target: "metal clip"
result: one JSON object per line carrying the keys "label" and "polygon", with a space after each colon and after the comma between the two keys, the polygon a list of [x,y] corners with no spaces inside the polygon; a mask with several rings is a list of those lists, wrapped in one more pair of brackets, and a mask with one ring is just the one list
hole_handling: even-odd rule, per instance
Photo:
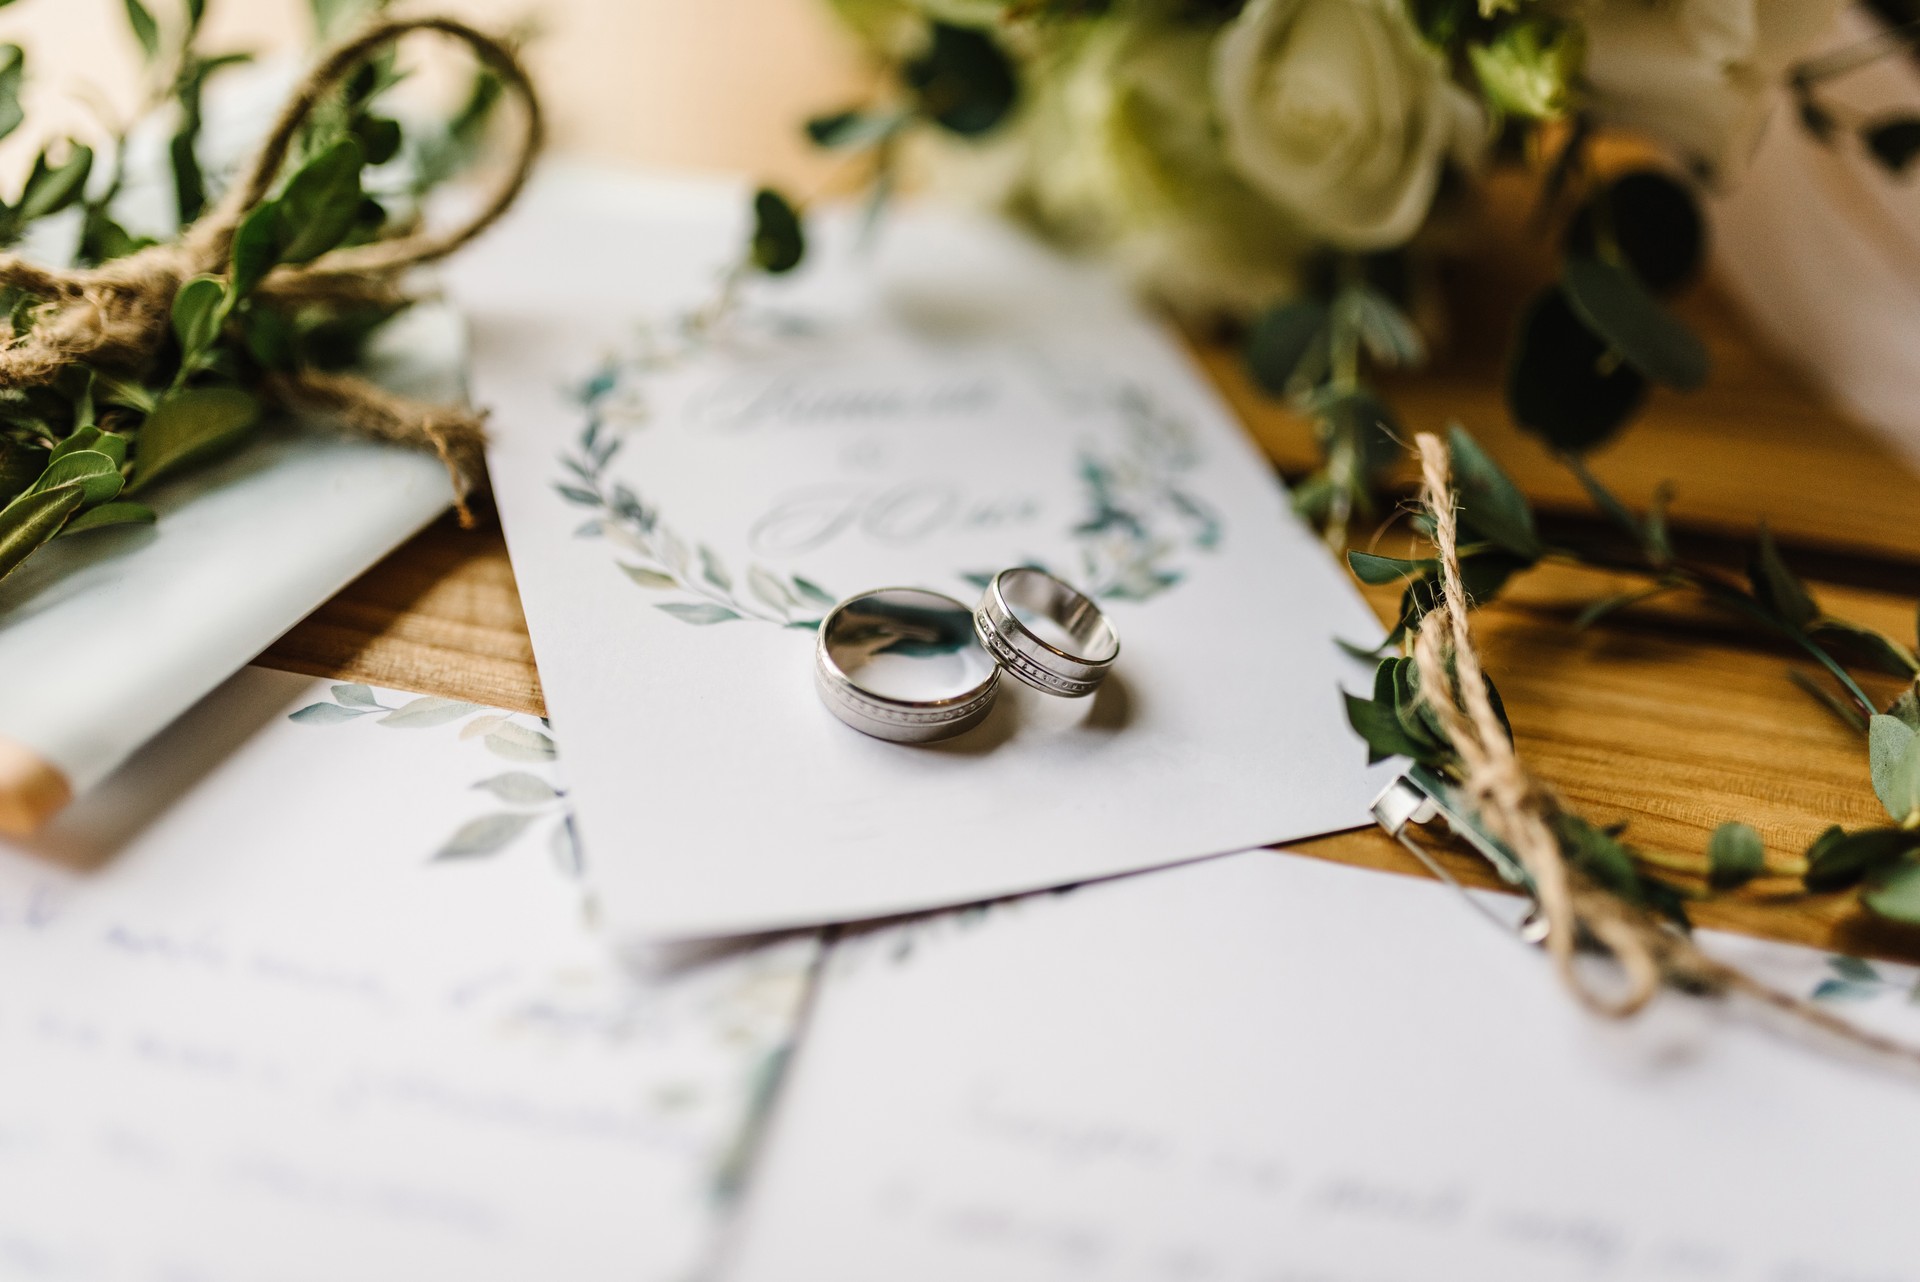
{"label": "metal clip", "polygon": [[[1483,831],[1462,805],[1446,781],[1425,767],[1417,765],[1388,784],[1370,807],[1377,824],[1411,853],[1435,877],[1451,887],[1484,917],[1529,943],[1537,944],[1545,940],[1547,927],[1526,872],[1508,849]],[[1431,823],[1442,818],[1453,833],[1488,861],[1504,881],[1525,891],[1532,906],[1518,921],[1509,920],[1491,907],[1486,896],[1477,895],[1464,886],[1407,831],[1411,826]]]}

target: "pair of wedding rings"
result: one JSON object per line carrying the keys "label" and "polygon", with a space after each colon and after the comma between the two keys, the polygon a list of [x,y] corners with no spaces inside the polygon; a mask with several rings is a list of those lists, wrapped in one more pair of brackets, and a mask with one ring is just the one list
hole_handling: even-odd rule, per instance
{"label": "pair of wedding rings", "polygon": [[995,575],[973,610],[952,597],[925,589],[891,588],[860,593],[837,604],[820,625],[815,652],[816,683],[823,701],[843,722],[869,735],[896,742],[925,743],[957,735],[984,720],[997,698],[1003,670],[1038,691],[1076,699],[1094,694],[1114,664],[1121,646],[1113,625],[1090,598],[1048,572],[1020,566]]}

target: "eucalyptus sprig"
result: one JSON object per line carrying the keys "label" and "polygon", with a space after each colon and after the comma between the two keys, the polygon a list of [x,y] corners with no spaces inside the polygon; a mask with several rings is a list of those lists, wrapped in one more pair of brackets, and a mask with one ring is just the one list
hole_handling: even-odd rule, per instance
{"label": "eucalyptus sprig", "polygon": [[[1640,587],[1595,600],[1574,622],[1582,628],[1620,609],[1668,593],[1685,592],[1751,624],[1818,664],[1820,679],[1790,669],[1793,679],[1862,736],[1864,788],[1869,782],[1888,813],[1888,824],[1852,831],[1831,827],[1800,855],[1769,856],[1757,832],[1736,820],[1719,826],[1701,856],[1639,850],[1621,840],[1621,829],[1598,827],[1570,813],[1556,813],[1554,825],[1567,859],[1621,898],[1684,919],[1683,904],[1690,898],[1735,892],[1758,878],[1796,877],[1813,894],[1861,887],[1864,906],[1880,916],[1920,925],[1920,654],[1906,641],[1831,614],[1786,563],[1764,523],[1756,532],[1745,580],[1677,557],[1667,528],[1665,488],[1645,513],[1635,514],[1574,455],[1563,456],[1604,515],[1629,537],[1627,554],[1542,537],[1531,506],[1514,482],[1464,430],[1454,428],[1448,443],[1458,507],[1460,576],[1474,605],[1494,600],[1512,578],[1535,566],[1550,563],[1641,577]],[[1447,774],[1458,771],[1457,753],[1420,695],[1413,659],[1396,655],[1381,659],[1371,697],[1348,696],[1349,719],[1376,759],[1402,755]],[[1347,561],[1363,583],[1406,583],[1389,646],[1400,645],[1440,603],[1440,563],[1434,558],[1399,558],[1352,550]],[[1854,673],[1867,670],[1898,677],[1907,685],[1885,708],[1875,703]]]}
{"label": "eucalyptus sprig", "polygon": [[[211,76],[245,58],[200,47],[207,0],[182,0],[178,14],[158,15],[142,0],[123,0],[128,26],[146,58],[151,89],[146,113],[170,131],[167,174],[181,228],[168,240],[135,235],[119,221],[129,126],[113,134],[111,165],[95,176],[92,151],[75,142],[41,154],[15,201],[0,206],[0,246],[12,244],[55,217],[78,217],[78,251],[70,267],[0,253],[0,426],[0,578],[56,537],[155,518],[146,491],[246,441],[272,405],[325,408],[351,430],[433,448],[459,473],[473,466],[479,428],[462,411],[416,405],[375,390],[347,373],[375,331],[414,301],[397,279],[407,268],[458,249],[516,196],[540,134],[537,101],[510,48],[462,24],[432,17],[372,26],[324,57],[281,115],[251,169],[235,176],[208,173],[201,157],[202,95]],[[408,147],[441,153],[475,135],[505,88],[528,105],[520,164],[473,221],[450,235],[420,232],[417,203],[426,186],[404,174]],[[398,81],[391,46],[414,30],[438,32],[467,44],[479,60],[469,109],[450,126],[405,126],[381,110],[382,95]],[[20,125],[24,54],[0,47],[0,137]],[[382,6],[375,0],[314,0],[317,26],[358,21]]]}

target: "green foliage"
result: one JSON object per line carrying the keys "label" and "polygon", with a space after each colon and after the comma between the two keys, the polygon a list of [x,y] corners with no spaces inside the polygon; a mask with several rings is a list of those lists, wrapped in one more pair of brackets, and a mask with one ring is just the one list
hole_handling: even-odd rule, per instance
{"label": "green foliage", "polygon": [[1610,440],[1643,406],[1650,386],[1645,375],[1618,357],[1576,314],[1563,288],[1555,286],[1538,295],[1522,316],[1517,340],[1510,356],[1505,389],[1509,411],[1516,423],[1558,451],[1583,454]]}
{"label": "green foliage", "polygon": [[1291,396],[1320,381],[1326,371],[1330,308],[1323,302],[1308,297],[1286,301],[1265,311],[1249,330],[1245,353],[1247,368],[1257,385],[1274,396]]}
{"label": "green foliage", "polygon": [[1710,838],[1707,850],[1709,867],[1708,882],[1713,889],[1725,891],[1739,888],[1763,873],[1765,868],[1765,847],[1759,833],[1747,824],[1729,821],[1717,828]]}
{"label": "green foliage", "polygon": [[139,451],[130,475],[133,488],[140,489],[191,464],[227,450],[245,438],[258,421],[261,405],[250,393],[231,387],[206,387],[176,392],[159,403],[139,433]]}
{"label": "green foliage", "polygon": [[918,114],[947,131],[967,137],[982,136],[999,126],[1012,110],[1018,97],[1018,78],[1012,62],[989,32],[937,21],[932,24],[929,42],[924,51],[901,66],[901,80],[915,99]]}
{"label": "green foliage", "polygon": [[1448,437],[1453,480],[1459,497],[1459,518],[1464,527],[1500,549],[1531,562],[1539,559],[1546,550],[1536,530],[1531,505],[1508,475],[1462,428],[1455,424]]}
{"label": "green foliage", "polygon": [[1920,828],[1920,732],[1898,717],[1883,714],[1872,716],[1869,725],[1869,756],[1871,777],[1875,792],[1891,819],[1904,829]]}
{"label": "green foliage", "polygon": [[[252,437],[263,410],[253,389],[264,374],[336,367],[354,361],[369,334],[393,314],[385,304],[282,303],[260,288],[278,266],[308,263],[336,248],[390,234],[385,208],[367,198],[367,171],[407,154],[407,129],[377,111],[379,95],[399,78],[390,55],[379,55],[348,86],[318,103],[273,194],[238,227],[225,268],[182,282],[170,302],[170,338],[150,358],[70,367],[45,386],[0,390],[0,577],[54,537],[155,520],[153,507],[126,497],[191,470]],[[199,45],[205,0],[160,10],[148,0],[122,0],[127,27],[146,58],[152,125],[167,129],[166,167],[182,224],[202,214],[226,176],[204,172],[198,153],[204,92],[217,72],[248,60],[245,54],[208,52]],[[56,143],[35,157],[15,200],[0,204],[0,245],[13,244],[44,219],[79,211],[78,262],[95,265],[139,251],[151,243],[128,232],[117,216],[128,139],[121,135],[101,155],[74,143]],[[27,61],[17,46],[0,45],[0,139],[20,128]],[[486,72],[450,131],[477,140],[501,91],[497,78]],[[315,0],[315,20],[329,33],[380,8],[378,0]],[[16,335],[34,326],[41,302],[14,292],[7,301]],[[458,168],[442,151],[442,170],[412,177],[421,192]]]}
{"label": "green foliage", "polygon": [[124,0],[125,13],[129,24],[148,62],[158,61],[162,52],[159,26],[152,14],[140,0]]}
{"label": "green foliage", "polygon": [[1904,174],[1920,156],[1920,119],[1907,114],[1871,121],[1860,129],[1861,138],[1869,153],[1887,170],[1897,175]]}
{"label": "green foliage", "polygon": [[1573,100],[1576,82],[1584,64],[1586,48],[1584,29],[1574,22],[1546,14],[1532,14],[1506,25],[1485,42],[1467,46],[1469,61],[1487,103],[1500,113],[1530,119],[1554,119],[1565,113]]}
{"label": "green foliage", "polygon": [[1663,170],[1639,169],[1625,172],[1599,187],[1578,209],[1568,225],[1564,245],[1568,258],[1599,258],[1622,263],[1652,292],[1665,297],[1696,278],[1705,260],[1706,223],[1690,187]]}
{"label": "green foliage", "polygon": [[797,268],[804,259],[806,243],[802,223],[794,206],[784,195],[770,188],[762,188],[756,193],[753,204],[754,222],[750,245],[750,261],[759,269],[771,275],[783,274]]}
{"label": "green foliage", "polygon": [[1823,833],[1806,852],[1807,866],[1803,879],[1808,891],[1823,893],[1848,889],[1869,877],[1883,874],[1920,846],[1920,835],[1897,828],[1870,828],[1849,833],[1836,826]]}
{"label": "green foliage", "polygon": [[1700,338],[1667,311],[1628,266],[1598,258],[1575,257],[1566,262],[1561,283],[1571,308],[1594,334],[1651,381],[1684,390],[1695,390],[1705,383],[1708,371],[1708,356]]}
{"label": "green foliage", "polygon": [[1756,546],[1749,563],[1748,573],[1755,597],[1764,608],[1779,619],[1796,628],[1806,628],[1821,613],[1811,594],[1802,582],[1785,564],[1767,525],[1762,521],[1759,526]]}

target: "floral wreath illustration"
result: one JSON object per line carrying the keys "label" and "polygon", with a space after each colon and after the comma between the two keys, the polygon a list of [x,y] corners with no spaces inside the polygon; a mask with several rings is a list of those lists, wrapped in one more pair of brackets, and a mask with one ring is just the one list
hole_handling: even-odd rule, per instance
{"label": "floral wreath illustration", "polygon": [[[563,474],[554,484],[559,497],[589,513],[575,536],[607,539],[619,549],[615,563],[631,582],[644,589],[676,594],[654,607],[686,624],[709,625],[746,620],[805,630],[816,629],[838,598],[811,577],[776,572],[756,563],[738,575],[710,545],[681,536],[638,492],[608,473],[624,442],[615,421],[644,422],[647,413],[639,382],[691,354],[695,346],[674,348],[648,343],[632,356],[610,359],[570,395],[587,420],[574,445],[558,455]],[[1125,383],[1105,394],[1123,429],[1118,446],[1082,445],[1077,457],[1083,516],[1070,528],[1073,565],[1053,567],[1034,557],[1023,563],[1054,571],[1100,600],[1145,602],[1178,586],[1186,576],[1178,564],[1187,552],[1217,550],[1225,533],[1217,513],[1182,484],[1202,461],[1191,426],[1142,387]],[[958,576],[979,589],[991,579],[992,571],[964,570]]]}

